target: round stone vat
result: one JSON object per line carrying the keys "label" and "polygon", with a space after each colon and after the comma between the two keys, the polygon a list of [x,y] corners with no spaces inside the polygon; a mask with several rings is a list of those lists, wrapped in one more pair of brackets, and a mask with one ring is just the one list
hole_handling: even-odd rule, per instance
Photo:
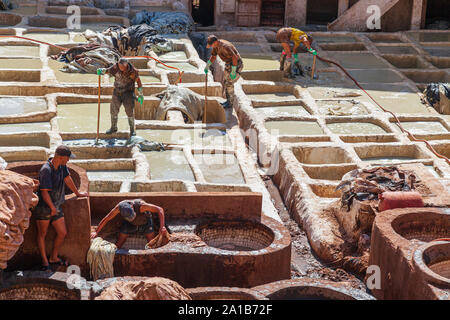
{"label": "round stone vat", "polygon": [[429,242],[436,239],[450,237],[450,215],[441,214],[434,212],[425,212],[413,212],[399,216],[392,221],[392,227],[395,232],[407,240],[416,240],[424,242]]}
{"label": "round stone vat", "polygon": [[0,26],[14,26],[22,22],[22,17],[19,15],[8,13],[1,13],[0,16]]}
{"label": "round stone vat", "polygon": [[347,285],[338,283],[332,281],[315,279],[303,278],[304,279],[284,280],[271,283],[252,288],[254,290],[262,294],[270,300],[374,300],[374,297],[360,290],[354,289]]}
{"label": "round stone vat", "polygon": [[260,250],[270,246],[274,239],[274,234],[272,230],[259,223],[248,221],[222,221],[218,222],[212,222],[199,225],[194,232],[207,244],[212,247],[224,250],[237,251],[247,251]]}
{"label": "round stone vat", "polygon": [[186,289],[188,293],[193,300],[268,300],[265,296],[258,292],[254,290],[250,289],[230,287],[201,287],[197,288]]}
{"label": "round stone vat", "polygon": [[414,254],[414,264],[425,277],[428,280],[441,287],[450,288],[450,240],[446,241],[434,241],[418,248]]}
{"label": "round stone vat", "polygon": [[27,283],[14,284],[3,288],[0,287],[0,300],[81,300],[81,294],[79,289],[68,289],[66,282],[43,278],[37,278],[35,279],[27,279]]}

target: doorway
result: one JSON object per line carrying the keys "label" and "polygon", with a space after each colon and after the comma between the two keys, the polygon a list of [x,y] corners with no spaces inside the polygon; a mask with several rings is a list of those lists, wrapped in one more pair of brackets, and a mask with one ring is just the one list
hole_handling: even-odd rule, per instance
{"label": "doorway", "polygon": [[284,21],[285,11],[286,0],[262,0],[261,9],[261,18],[260,22],[261,26],[280,26],[280,27],[284,25]]}
{"label": "doorway", "polygon": [[192,0],[192,17],[194,21],[195,22],[201,26],[205,26],[203,27],[214,25],[214,5],[215,1],[213,0]]}
{"label": "doorway", "polygon": [[338,12],[339,0],[324,0],[320,1],[307,1],[307,24],[327,25],[333,21],[338,18]]}
{"label": "doorway", "polygon": [[449,16],[450,8],[450,1],[434,0],[427,0],[426,23],[426,29],[438,29],[445,30],[450,28],[450,14]]}

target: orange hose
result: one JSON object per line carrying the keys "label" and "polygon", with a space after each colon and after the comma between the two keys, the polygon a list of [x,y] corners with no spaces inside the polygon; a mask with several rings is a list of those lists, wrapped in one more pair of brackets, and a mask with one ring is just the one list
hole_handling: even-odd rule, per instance
{"label": "orange hose", "polygon": [[436,239],[432,240],[432,242],[435,241],[450,241],[450,238],[438,238],[440,239]]}
{"label": "orange hose", "polygon": [[401,123],[397,116],[392,112],[383,108],[357,81],[345,70],[346,69],[336,62],[323,58],[317,55],[318,59],[322,61],[332,64],[336,65],[339,68],[354,82],[356,86],[362,90],[373,102],[385,112],[390,113],[395,119],[397,123],[401,130],[409,135],[413,141],[420,142],[424,142],[431,151],[438,157],[445,160],[448,164],[450,164],[450,160],[446,157],[442,155],[435,151],[435,149],[430,145],[428,141],[422,139],[418,139],[411,133],[402,127]]}
{"label": "orange hose", "polygon": [[61,49],[65,50],[69,48],[67,48],[56,45],[45,42],[44,42],[37,40],[24,37],[18,36],[14,36],[8,35],[10,36],[0,36],[0,38],[17,38],[22,39],[47,45],[55,47]]}

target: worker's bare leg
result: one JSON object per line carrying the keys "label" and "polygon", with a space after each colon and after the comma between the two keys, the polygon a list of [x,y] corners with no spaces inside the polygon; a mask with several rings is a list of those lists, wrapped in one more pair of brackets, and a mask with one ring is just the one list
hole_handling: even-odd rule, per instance
{"label": "worker's bare leg", "polygon": [[116,245],[116,246],[119,250],[123,245],[128,237],[128,235],[123,233],[119,233],[118,238],[115,245]]}
{"label": "worker's bare leg", "polygon": [[46,255],[45,244],[45,239],[48,229],[49,224],[50,220],[36,220],[37,230],[37,242],[42,261],[42,265],[44,266],[48,266],[49,262]]}
{"label": "worker's bare leg", "polygon": [[128,116],[128,121],[130,128],[130,137],[135,135],[135,111],[134,113],[135,100],[134,93],[132,92],[128,92],[123,94],[123,102],[127,116]]}
{"label": "worker's bare leg", "polygon": [[154,232],[152,232],[145,235],[145,236],[148,242],[149,242],[156,237],[156,233]]}
{"label": "worker's bare leg", "polygon": [[52,226],[54,227],[56,234],[55,241],[54,239],[54,244],[51,256],[50,257],[49,262],[53,263],[54,262],[58,262],[59,258],[58,259],[58,254],[59,250],[63,243],[67,233],[65,222],[65,218],[60,218],[52,222]]}

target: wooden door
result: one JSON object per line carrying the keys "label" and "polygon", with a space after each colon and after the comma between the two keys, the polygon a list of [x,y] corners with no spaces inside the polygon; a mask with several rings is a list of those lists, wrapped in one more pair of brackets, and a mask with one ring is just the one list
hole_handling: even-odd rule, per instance
{"label": "wooden door", "polygon": [[261,20],[260,22],[261,26],[283,26],[284,24],[285,8],[285,4],[286,0],[262,0],[261,13]]}
{"label": "wooden door", "polygon": [[235,16],[236,26],[255,27],[260,26],[261,6],[261,0],[236,0],[236,7]]}

